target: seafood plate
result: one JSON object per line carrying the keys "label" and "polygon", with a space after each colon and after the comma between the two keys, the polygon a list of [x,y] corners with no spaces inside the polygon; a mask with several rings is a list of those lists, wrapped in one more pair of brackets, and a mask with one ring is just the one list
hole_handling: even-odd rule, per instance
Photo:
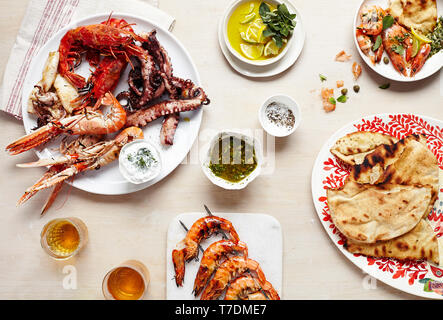
{"label": "seafood plate", "polygon": [[[123,194],[137,191],[153,185],[165,177],[180,164],[189,151],[198,133],[202,116],[202,107],[192,111],[180,112],[179,116],[172,117],[172,124],[179,122],[171,145],[161,141],[160,134],[163,122],[162,117],[145,125],[146,119],[142,119],[143,123],[139,123],[140,117],[133,117],[131,126],[141,126],[144,138],[157,146],[160,151],[162,160],[162,170],[158,177],[151,181],[137,185],[129,182],[122,176],[118,168],[118,161],[114,161],[99,170],[93,170],[77,175],[72,182],[66,181],[79,189],[98,194]],[[181,83],[186,92],[192,92],[187,85],[192,82],[195,87],[199,87],[200,83],[199,75],[195,66],[187,51],[171,33],[148,20],[133,15],[113,13],[111,19],[123,19],[128,22],[136,35],[149,33],[154,30],[159,43],[165,50],[171,61],[174,77],[191,81]],[[79,27],[99,24],[109,19],[109,14],[101,14],[82,19],[73,23],[56,33],[42,48],[32,61],[24,84],[22,96],[22,107],[23,121],[26,133],[30,133],[37,125],[36,116],[28,113],[28,98],[35,85],[41,80],[44,67],[49,53],[58,51],[62,39],[68,31]],[[38,146],[34,149],[40,159],[46,159],[60,156],[58,150],[62,137],[57,137],[42,146]],[[138,68],[132,58],[131,61],[122,72],[119,80],[112,92],[113,97],[129,90],[128,78],[133,65]],[[75,74],[81,75],[87,80],[90,74],[90,64],[85,60],[74,70]],[[108,134],[107,140],[113,140],[120,130]],[[167,95],[157,97],[158,104],[168,100]],[[108,56],[116,54],[110,51]],[[74,77],[73,83],[79,78]],[[151,116],[149,121],[155,118]],[[172,108],[176,107],[175,103]]]}
{"label": "seafood plate", "polygon": [[[383,30],[383,16],[390,15],[386,12],[389,7],[389,0],[364,0],[358,8],[355,16],[353,30],[353,36],[356,47],[362,58],[366,62],[369,67],[382,76],[395,81],[408,82],[420,80],[428,77],[440,70],[443,65],[443,52],[441,51],[429,57],[429,44],[415,40],[415,37],[410,30],[400,25],[395,19],[392,26]],[[437,0],[437,17],[443,16],[443,0]],[[370,17],[372,12],[378,11],[379,18],[370,19],[365,21],[365,17]],[[419,50],[413,50],[413,42],[417,42]],[[381,37],[378,41],[376,37]]]}
{"label": "seafood plate", "polygon": [[[258,263],[266,278],[266,281],[270,283],[281,299],[282,297],[282,233],[280,223],[274,218],[265,214],[247,213],[249,214],[231,213],[216,213],[217,216],[227,220],[231,223],[240,239],[238,243],[240,247],[247,247],[248,254],[248,258]],[[173,261],[171,257],[173,251],[178,248],[177,244],[181,242],[187,233],[180,224],[180,221],[189,228],[197,221],[207,216],[203,213],[185,213],[179,215],[172,220],[169,226],[167,239],[166,260],[166,264],[167,300],[178,299],[182,300],[201,299],[201,295],[209,291],[211,280],[199,296],[195,297],[193,293],[195,279],[199,269],[202,258],[201,250],[198,255],[199,261],[192,259],[185,264],[185,271],[182,286],[177,286]],[[215,234],[200,243],[203,249],[207,249],[210,246],[214,247],[216,244],[220,243],[222,239],[221,235]],[[254,272],[238,275],[237,280],[239,277],[251,275],[255,276]],[[242,258],[242,253],[237,256],[231,257],[231,259]],[[225,299],[225,293],[218,298]],[[242,279],[238,281],[244,281],[249,279]]]}

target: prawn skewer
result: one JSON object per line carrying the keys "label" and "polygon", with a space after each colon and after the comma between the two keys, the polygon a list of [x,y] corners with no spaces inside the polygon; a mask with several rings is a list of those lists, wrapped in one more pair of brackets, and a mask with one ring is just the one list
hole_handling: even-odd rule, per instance
{"label": "prawn skewer", "polygon": [[[278,300],[280,299],[278,294],[273,287],[268,281],[265,282],[263,287],[250,275],[243,275],[232,281],[227,290],[225,296],[225,300],[267,300],[268,296],[272,300]],[[265,292],[267,297],[261,292],[262,289]]]}
{"label": "prawn skewer", "polygon": [[230,240],[221,240],[211,244],[205,251],[202,258],[199,269],[196,276],[193,290],[196,297],[201,293],[203,289],[206,285],[211,276],[220,265],[223,258],[231,254],[241,254],[245,257],[249,256],[248,255],[248,249],[246,243],[240,241],[236,243]]}
{"label": "prawn skewer", "polygon": [[208,285],[202,293],[201,300],[214,300],[218,298],[228,286],[231,281],[247,271],[253,272],[256,276],[258,282],[263,289],[265,287],[269,289],[266,278],[258,262],[248,258],[242,257],[234,256],[222,263],[211,280]]}
{"label": "prawn skewer", "polygon": [[197,220],[191,227],[186,236],[182,241],[178,243],[176,248],[172,252],[172,258],[175,270],[175,277],[177,286],[182,286],[185,272],[185,263],[190,260],[196,257],[198,253],[198,247],[201,241],[210,237],[215,232],[222,230],[229,234],[230,238],[235,242],[239,242],[239,237],[231,222],[220,217],[212,216],[207,216]]}

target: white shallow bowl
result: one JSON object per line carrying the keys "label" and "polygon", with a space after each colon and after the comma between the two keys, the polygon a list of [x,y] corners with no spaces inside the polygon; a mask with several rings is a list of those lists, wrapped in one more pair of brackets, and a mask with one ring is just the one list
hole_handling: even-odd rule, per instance
{"label": "white shallow bowl", "polygon": [[120,152],[120,155],[124,154],[127,149],[134,145],[140,144],[142,146],[148,146],[151,151],[153,151],[155,159],[158,159],[159,164],[156,170],[153,175],[146,179],[142,180],[135,180],[127,173],[123,163],[123,157],[119,155],[119,168],[120,172],[125,179],[134,184],[140,184],[148,182],[158,177],[162,170],[162,158],[158,149],[155,145],[151,143],[144,139],[137,139],[123,146]]}
{"label": "white shallow bowl", "polygon": [[[389,0],[362,0],[355,14],[353,28],[353,37],[355,45],[361,57],[372,70],[382,76],[388,79],[401,82],[411,82],[424,79],[432,75],[441,69],[443,65],[443,51],[441,51],[427,60],[420,71],[413,77],[406,77],[399,73],[393,66],[391,59],[387,65],[381,61],[375,65],[373,65],[369,57],[364,54],[360,48],[357,40],[355,30],[361,23],[359,15],[360,10],[366,5],[370,6],[373,5],[377,5],[384,9],[389,8]],[[443,0],[436,0],[437,4],[437,16],[440,17],[443,13]],[[388,56],[385,50],[382,57],[388,57]]]}
{"label": "white shallow bowl", "polygon": [[[298,104],[294,99],[287,95],[280,94],[278,95],[274,95],[266,99],[259,110],[259,120],[264,130],[271,135],[277,137],[284,137],[289,135],[293,133],[298,127],[301,121],[301,112],[300,108]],[[274,102],[283,104],[286,106],[293,112],[295,119],[294,127],[290,130],[285,129],[284,127],[280,127],[270,122],[267,118],[265,112],[267,106]]]}
{"label": "white shallow bowl", "polygon": [[[223,18],[222,27],[223,25],[223,36],[225,44],[231,54],[243,62],[250,65],[257,66],[266,66],[274,63],[278,61],[285,56],[289,49],[292,44],[292,35],[287,39],[288,41],[281,53],[274,57],[264,60],[250,60],[243,56],[233,48],[228,38],[227,29],[228,22],[233,12],[242,4],[251,0],[234,0],[228,7],[225,12]],[[281,1],[271,0],[264,1],[274,5],[285,3]],[[294,13],[293,11],[289,13]],[[290,8],[287,9],[291,10]]]}
{"label": "white shallow bowl", "polygon": [[[243,189],[259,175],[261,171],[261,167],[263,163],[263,158],[262,147],[260,142],[257,138],[246,135],[240,132],[234,131],[221,131],[213,137],[208,145],[208,149],[205,151],[204,158],[201,164],[202,169],[207,178],[216,185],[220,187],[225,189],[236,190]],[[244,179],[238,182],[230,182],[221,178],[217,176],[211,171],[209,167],[211,155],[211,151],[213,147],[218,141],[221,138],[227,137],[228,136],[233,136],[237,138],[245,140],[249,144],[253,145],[255,150],[255,154],[257,162],[257,167]]]}

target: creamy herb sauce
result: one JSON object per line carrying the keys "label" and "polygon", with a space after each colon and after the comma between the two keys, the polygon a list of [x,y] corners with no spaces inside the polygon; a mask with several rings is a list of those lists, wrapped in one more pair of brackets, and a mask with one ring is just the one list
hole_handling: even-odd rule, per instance
{"label": "creamy herb sauce", "polygon": [[160,167],[159,159],[156,151],[147,143],[140,142],[135,144],[130,145],[122,151],[125,151],[120,156],[121,160],[121,164],[125,173],[127,177],[131,182],[138,183],[146,182],[158,174]]}

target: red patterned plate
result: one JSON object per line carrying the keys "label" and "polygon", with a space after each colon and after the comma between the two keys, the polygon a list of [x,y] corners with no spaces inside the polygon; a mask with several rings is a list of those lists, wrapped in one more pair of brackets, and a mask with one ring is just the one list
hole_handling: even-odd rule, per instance
{"label": "red patterned plate", "polygon": [[[332,240],[343,254],[366,273],[387,284],[398,289],[414,295],[431,298],[443,299],[443,268],[431,264],[425,261],[400,261],[395,259],[373,258],[349,253],[343,246],[344,237],[334,225],[330,216],[326,195],[326,189],[340,187],[350,172],[336,160],[329,150],[338,139],[349,133],[357,131],[366,131],[377,132],[390,135],[400,139],[408,135],[421,133],[427,135],[429,149],[434,153],[438,160],[440,167],[443,171],[443,121],[423,116],[408,114],[381,114],[366,117],[349,124],[336,132],[324,145],[320,151],[313,168],[311,185],[314,204],[321,223]],[[438,237],[443,236],[443,211],[435,206],[433,212],[427,217]],[[441,196],[437,203],[443,200]]]}

